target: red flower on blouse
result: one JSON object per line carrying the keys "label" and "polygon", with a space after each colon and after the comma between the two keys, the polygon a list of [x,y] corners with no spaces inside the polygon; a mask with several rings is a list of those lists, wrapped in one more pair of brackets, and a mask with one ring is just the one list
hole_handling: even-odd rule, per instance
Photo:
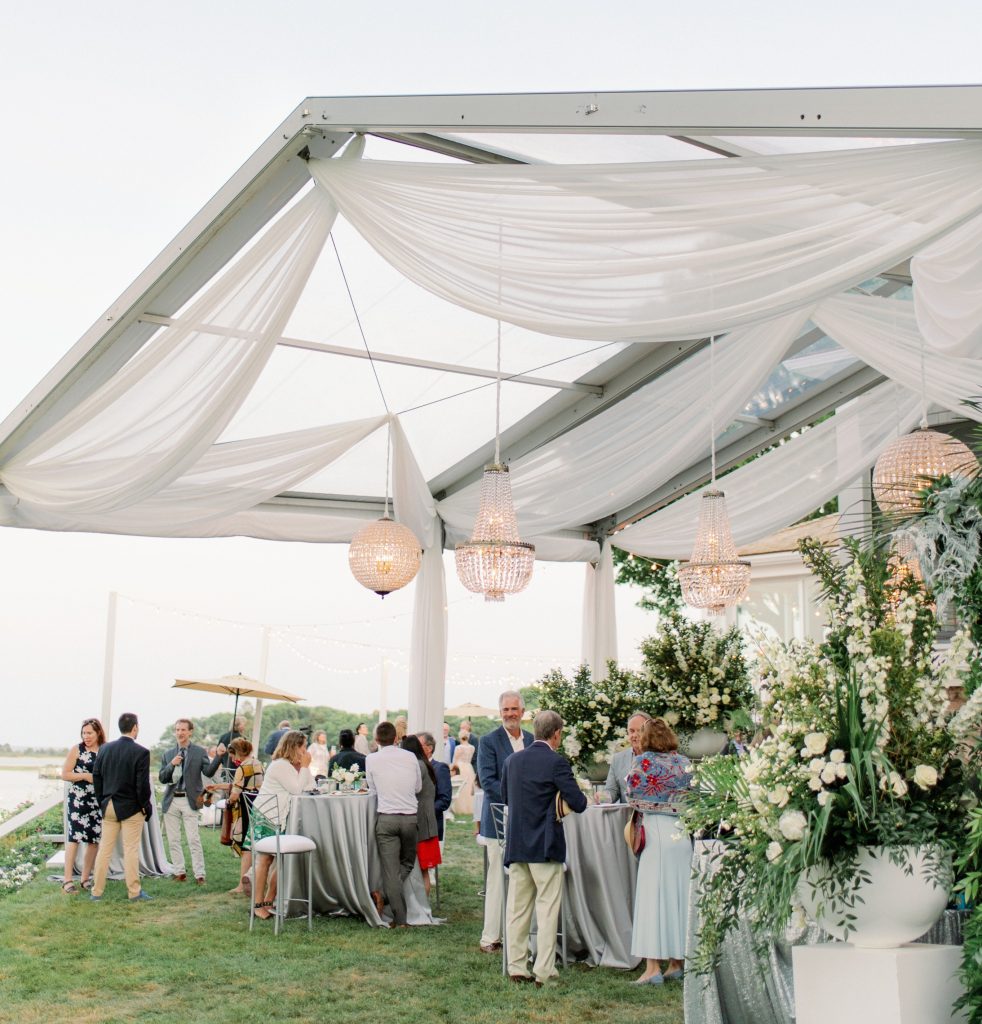
{"label": "red flower on blouse", "polygon": [[652,763],[650,759],[645,757],[640,762],[640,767],[643,772],[647,772],[652,768]]}
{"label": "red flower on blouse", "polygon": [[641,776],[637,773],[633,773],[628,776],[626,780],[628,785],[633,788],[635,788],[639,785],[641,780]]}

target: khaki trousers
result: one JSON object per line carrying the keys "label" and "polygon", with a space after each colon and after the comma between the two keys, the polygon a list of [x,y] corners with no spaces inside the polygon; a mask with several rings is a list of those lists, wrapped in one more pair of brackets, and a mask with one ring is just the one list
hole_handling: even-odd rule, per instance
{"label": "khaki trousers", "polygon": [[139,895],[141,888],[139,872],[139,850],[145,819],[141,811],[121,821],[117,818],[113,804],[110,799],[103,816],[103,826],[101,840],[94,870],[93,895],[100,896],[104,893],[110,859],[116,847],[118,837],[122,834],[124,877],[126,882],[128,897],[132,899]]}
{"label": "khaki trousers", "polygon": [[493,840],[485,847],[488,857],[484,904],[484,923],[480,941],[482,945],[489,945],[500,942],[502,938],[502,868],[503,852],[498,841]]}
{"label": "khaki trousers", "polygon": [[542,863],[514,863],[510,866],[507,908],[507,958],[509,975],[528,976],[529,938],[533,908],[537,923],[537,947],[533,973],[536,980],[542,982],[558,975],[555,965],[557,929],[561,905],[563,878],[562,864],[555,862]]}
{"label": "khaki trousers", "polygon": [[170,854],[170,860],[174,874],[185,874],[185,860],[181,840],[181,827],[183,823],[190,851],[194,878],[205,878],[205,862],[199,830],[199,812],[189,804],[187,797],[174,796],[164,816],[164,822]]}

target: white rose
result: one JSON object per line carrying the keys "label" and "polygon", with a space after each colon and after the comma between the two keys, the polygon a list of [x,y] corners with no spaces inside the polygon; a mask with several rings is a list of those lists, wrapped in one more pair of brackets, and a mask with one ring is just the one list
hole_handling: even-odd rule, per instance
{"label": "white rose", "polygon": [[916,767],[914,774],[913,780],[922,790],[926,790],[936,785],[938,780],[938,774],[936,769],[929,765],[921,764]]}
{"label": "white rose", "polygon": [[843,750],[836,748],[831,751],[829,758],[834,764],[842,764],[845,760],[845,754]]}
{"label": "white rose", "polygon": [[816,791],[821,791],[823,788],[823,783],[821,777],[814,775],[809,778],[808,785],[811,790]]}
{"label": "white rose", "polygon": [[819,805],[824,807],[833,797],[833,794],[826,790],[824,790],[818,794],[817,798]]}
{"label": "white rose", "polygon": [[678,725],[679,720],[679,713],[672,711],[668,711],[663,717],[666,723],[672,726]]}
{"label": "white rose", "polygon": [[775,861],[780,857],[783,851],[781,844],[776,841],[772,841],[767,845],[766,854],[768,861],[773,863]]}
{"label": "white rose", "polygon": [[790,794],[787,788],[783,786],[777,786],[769,793],[768,798],[770,803],[782,808],[787,804],[790,797]]}
{"label": "white rose", "polygon": [[810,762],[808,767],[810,772],[816,774],[820,774],[826,766],[826,762],[820,758],[813,758]]}
{"label": "white rose", "polygon": [[730,705],[731,699],[729,693],[724,693],[721,699],[724,705]]}
{"label": "white rose", "polygon": [[836,764],[835,767],[836,775],[838,779],[843,779],[847,778],[848,774],[847,768],[845,764]]}
{"label": "white rose", "polygon": [[821,755],[825,752],[827,744],[827,736],[823,733],[814,732],[806,734],[804,738],[804,745],[810,755],[815,756]]}
{"label": "white rose", "polygon": [[826,784],[829,784],[835,781],[837,777],[837,773],[836,766],[832,764],[827,764],[820,774],[821,781]]}
{"label": "white rose", "polygon": [[888,783],[894,794],[899,797],[905,796],[908,791],[908,786],[898,772],[894,771],[889,774]]}
{"label": "white rose", "polygon": [[783,836],[787,839],[793,841],[801,840],[804,836],[807,820],[805,816],[801,811],[791,810],[782,814],[778,822],[778,826]]}

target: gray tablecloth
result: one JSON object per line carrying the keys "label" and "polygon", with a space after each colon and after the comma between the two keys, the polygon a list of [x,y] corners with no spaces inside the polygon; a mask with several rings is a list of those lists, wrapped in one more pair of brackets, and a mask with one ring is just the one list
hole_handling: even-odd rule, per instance
{"label": "gray tablecloth", "polygon": [[[685,1024],[794,1024],[794,993],[791,950],[794,945],[827,942],[829,937],[814,924],[788,929],[783,939],[768,941],[765,958],[760,958],[754,948],[754,937],[747,923],[742,920],[724,941],[720,965],[712,975],[702,976],[686,973],[684,990]],[[709,869],[710,855],[716,843],[696,842],[693,862],[695,877],[690,893],[688,932],[689,950],[695,949],[700,921],[695,909],[700,877]],[[960,944],[963,913],[947,910],[939,921],[919,942],[942,944]]]}
{"label": "gray tablecloth", "polygon": [[564,820],[567,848],[567,866],[564,895],[568,930],[567,951],[591,965],[627,969],[634,967],[641,961],[630,952],[637,862],[624,840],[623,833],[630,809],[623,804],[610,807],[590,806],[584,813],[568,815]]}
{"label": "gray tablecloth", "polygon": [[[375,836],[376,804],[375,795],[300,796],[292,798],[287,828],[289,832],[307,836],[317,844],[313,867],[313,896],[315,913],[360,915],[370,926],[381,927],[389,920],[379,916],[370,892],[382,889],[381,867]],[[418,864],[404,885],[408,922],[413,925],[443,923],[432,916]],[[302,895],[306,878],[305,871],[299,869],[299,858],[287,857],[286,889],[292,897]]]}

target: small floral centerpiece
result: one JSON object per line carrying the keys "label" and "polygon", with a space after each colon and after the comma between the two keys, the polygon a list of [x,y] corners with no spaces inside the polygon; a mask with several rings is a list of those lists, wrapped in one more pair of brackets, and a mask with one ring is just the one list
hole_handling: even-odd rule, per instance
{"label": "small floral centerpiece", "polygon": [[911,575],[892,576],[888,553],[847,545],[843,561],[814,541],[801,544],[803,558],[823,584],[831,630],[822,645],[778,644],[762,651],[763,711],[768,736],[743,758],[719,757],[699,764],[682,819],[691,832],[721,839],[697,897],[702,921],[697,966],[704,971],[712,965],[725,935],[741,918],[754,920],[759,934],[781,931],[791,917],[802,879],[821,877],[824,918],[848,936],[857,906],[861,852],[878,847],[894,863],[909,869],[914,851],[928,851],[928,872],[936,883],[946,887],[948,854],[957,848],[963,830],[967,764],[976,755],[964,740],[977,732],[982,703],[972,701],[952,716],[948,711],[947,686],[957,684],[976,652],[967,633],[959,633],[944,656],[933,652],[936,629],[932,606],[918,581]]}
{"label": "small floral centerpiece", "polygon": [[339,784],[343,789],[359,788],[365,777],[365,772],[353,767],[347,768],[338,765],[332,771],[331,778]]}
{"label": "small floral centerpiece", "polygon": [[677,732],[690,733],[702,728],[723,729],[725,721],[737,712],[752,707],[754,696],[743,654],[743,639],[736,628],[719,633],[709,621],[693,622],[676,613],[664,620],[657,634],[644,640],[641,645],[644,667],[641,676],[644,692],[641,706],[653,714],[660,714]]}
{"label": "small floral centerpiece", "polygon": [[589,667],[581,665],[570,680],[558,668],[551,671],[537,683],[541,688],[541,706],[559,712],[565,723],[562,750],[574,765],[596,778],[605,777],[613,753],[627,745],[626,728],[627,717],[636,709],[636,680],[633,673],[618,668],[614,662],[608,662],[608,678],[594,684]]}

